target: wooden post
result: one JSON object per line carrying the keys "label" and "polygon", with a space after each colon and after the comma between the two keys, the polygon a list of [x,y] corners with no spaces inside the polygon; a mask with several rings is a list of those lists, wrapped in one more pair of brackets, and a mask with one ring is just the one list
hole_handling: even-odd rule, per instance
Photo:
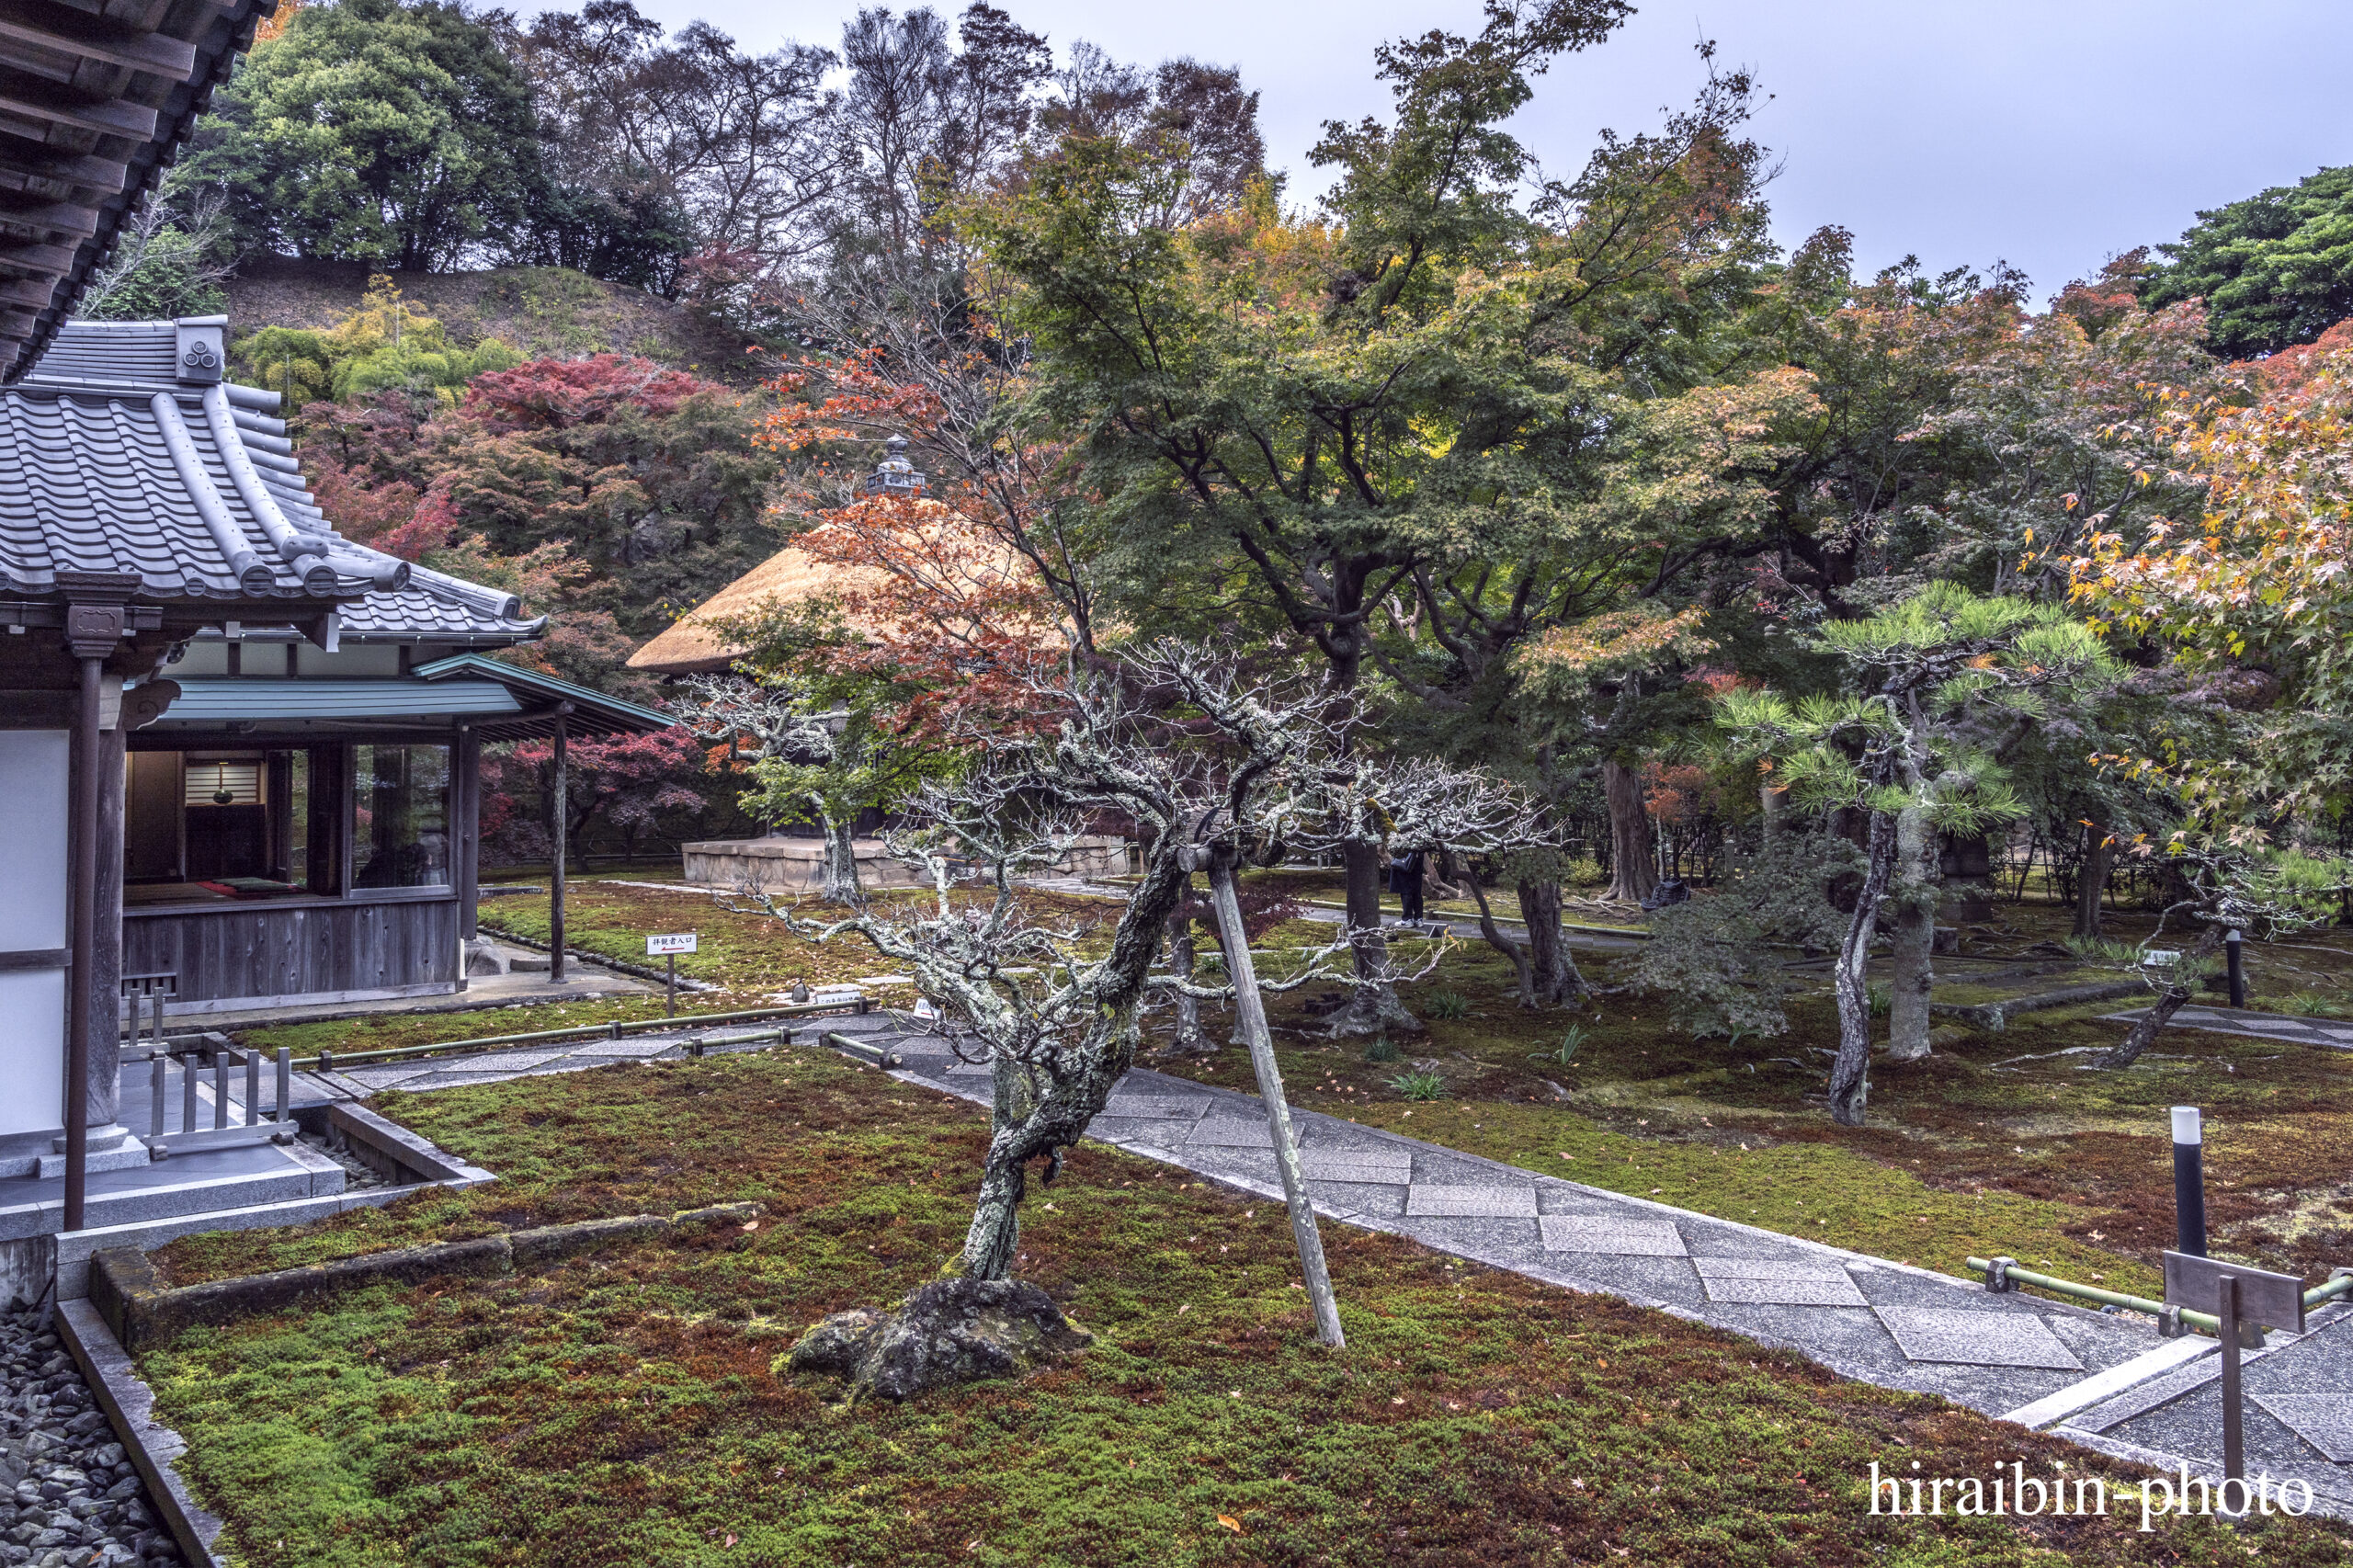
{"label": "wooden post", "polygon": [[2245,1503],[2239,1315],[2240,1301],[2239,1281],[2230,1274],[2220,1277],[2217,1309],[2222,1358],[2221,1393],[2223,1421],[2223,1486],[2235,1478],[2242,1483],[2242,1513]]}
{"label": "wooden post", "polygon": [[[100,740],[102,656],[108,646],[97,638],[69,635],[69,647],[79,661],[79,694],[72,739],[71,806],[70,957],[67,976],[68,1009],[63,1116],[65,1164],[62,1229],[69,1233],[84,1229],[89,1100],[90,1037],[96,1027],[96,998],[91,994],[97,956],[97,915],[99,850]],[[76,605],[69,609],[69,627],[76,629],[87,607]],[[122,618],[119,607],[112,607],[117,628]]]}
{"label": "wooden post", "polygon": [[674,952],[666,955],[666,980],[665,1017],[676,1017],[676,956]]}
{"label": "wooden post", "polygon": [[1274,1151],[1320,1340],[1329,1347],[1346,1347],[1313,1207],[1304,1191],[1301,1165],[1238,902],[1233,851],[1222,846],[1211,850],[1210,879],[1217,922],[1228,957],[1229,975],[1234,987],[1237,1019],[1245,1037],[1259,1087],[1269,1118]]}
{"label": "wooden post", "polygon": [[559,703],[555,713],[552,746],[551,824],[552,855],[551,896],[550,976],[551,984],[562,984],[565,976],[565,908],[568,808],[566,793],[567,748],[567,723],[572,703]]}
{"label": "wooden post", "polygon": [[471,725],[460,725],[452,750],[452,824],[456,856],[454,880],[460,901],[460,944],[474,939],[478,934],[480,779],[480,738]]}

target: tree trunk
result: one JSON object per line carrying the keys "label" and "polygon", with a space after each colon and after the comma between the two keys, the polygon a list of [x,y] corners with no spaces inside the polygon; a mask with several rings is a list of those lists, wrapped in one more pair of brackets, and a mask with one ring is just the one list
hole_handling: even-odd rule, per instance
{"label": "tree trunk", "polygon": [[2176,975],[2160,993],[2148,1013],[2135,1023],[2118,1045],[2095,1060],[2095,1066],[2101,1069],[2129,1068],[2154,1041],[2177,1010],[2190,1000],[2193,993],[2181,978],[2188,972],[2195,960],[2210,957],[2222,947],[2222,925],[2215,923],[2210,925],[2176,971]]}
{"label": "tree trunk", "polygon": [[1654,861],[1651,829],[1642,795],[1639,772],[1611,759],[1604,759],[1603,783],[1611,836],[1612,881],[1603,897],[1606,901],[1638,902],[1655,888],[1657,878]]}
{"label": "tree trunk", "polygon": [[862,902],[862,891],[855,856],[855,816],[839,823],[827,814],[820,817],[824,838],[824,854],[821,896],[825,903],[854,905]]}
{"label": "tree trunk", "polygon": [[[1202,1032],[1199,999],[1179,990],[1175,997],[1177,1018],[1176,1035],[1166,1050],[1172,1054],[1210,1055],[1215,1051]],[[1192,929],[1193,916],[1182,902],[1168,921],[1168,945],[1171,972],[1181,982],[1193,983],[1196,971],[1196,951]]]}
{"label": "tree trunk", "polygon": [[1305,1191],[1303,1174],[1239,908],[1233,858],[1222,850],[1212,860],[1210,874],[1212,903],[1220,930],[1235,964],[1230,975],[1259,1089],[1269,1120],[1271,1142],[1320,1341],[1329,1348],[1346,1347],[1312,1202]]}
{"label": "tree trunk", "polygon": [[1782,828],[1788,795],[1787,789],[1768,782],[1759,787],[1762,845],[1768,851],[1777,844]]}
{"label": "tree trunk", "polygon": [[1925,808],[1915,806],[1902,811],[1896,821],[1893,941],[1889,1051],[1894,1060],[1915,1060],[1929,1054],[1930,1000],[1936,903],[1937,836]]}
{"label": "tree trunk", "polygon": [[1386,860],[1380,845],[1349,840],[1343,850],[1347,880],[1347,916],[1351,932],[1351,955],[1355,976],[1354,992],[1347,1006],[1333,1015],[1325,1033],[1332,1037],[1424,1032],[1425,1025],[1406,1009],[1396,995],[1381,925],[1381,900]]}
{"label": "tree trunk", "polygon": [[1570,952],[1561,925],[1563,899],[1560,882],[1520,881],[1515,886],[1529,940],[1530,975],[1523,994],[1532,988],[1531,1006],[1547,1006],[1577,1003],[1587,989]]}
{"label": "tree trunk", "polygon": [[1473,879],[1471,885],[1472,895],[1479,907],[1481,934],[1489,945],[1511,961],[1516,971],[1519,1005],[1529,1009],[1537,1006],[1529,946],[1515,939],[1502,930],[1494,919],[1484,888]]}
{"label": "tree trunk", "polygon": [[1870,1015],[1865,982],[1865,968],[1879,906],[1893,873],[1895,852],[1893,824],[1887,814],[1872,811],[1867,844],[1868,858],[1836,970],[1836,990],[1840,1029],[1840,1044],[1829,1083],[1829,1105],[1834,1120],[1843,1126],[1861,1126],[1867,1104],[1870,1040]]}
{"label": "tree trunk", "polygon": [[2086,830],[2092,841],[2080,869],[2073,936],[2086,940],[2101,936],[2102,897],[2113,858],[2113,838],[2104,826],[2095,824]]}
{"label": "tree trunk", "polygon": [[958,1267],[961,1272],[978,1280],[1010,1278],[1018,1255],[1019,1205],[1026,1188],[1026,1166],[1020,1160],[1008,1157],[993,1146],[984,1165],[981,1188]]}

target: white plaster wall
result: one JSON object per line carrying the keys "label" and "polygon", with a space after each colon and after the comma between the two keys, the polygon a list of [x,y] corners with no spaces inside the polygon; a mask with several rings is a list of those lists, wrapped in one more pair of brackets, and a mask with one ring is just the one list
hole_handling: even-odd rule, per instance
{"label": "white plaster wall", "polygon": [[[71,738],[65,731],[0,731],[0,950],[56,949],[68,943],[68,777]],[[0,971],[0,1134],[51,1129],[62,1123],[66,975],[60,970]]]}

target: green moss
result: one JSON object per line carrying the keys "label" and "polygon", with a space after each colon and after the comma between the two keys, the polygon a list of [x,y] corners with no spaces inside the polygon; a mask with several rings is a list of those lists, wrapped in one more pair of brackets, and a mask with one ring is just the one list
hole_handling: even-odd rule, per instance
{"label": "green moss", "polygon": [[[1961,1475],[2016,1460],[2047,1474],[2060,1461],[2122,1483],[2128,1468],[1935,1401],[1876,1390],[1681,1319],[1461,1265],[1388,1235],[1325,1230],[1349,1347],[1336,1356],[1314,1345],[1281,1207],[1222,1195],[1165,1166],[1089,1146],[1027,1210],[1021,1267],[1098,1337],[1077,1362],[1023,1383],[983,1385],[902,1406],[835,1407],[835,1386],[777,1380],[767,1369],[793,1334],[824,1312],[892,1300],[929,1276],[961,1237],[983,1128],[966,1107],[819,1053],[794,1051],[661,1068],[619,1068],[387,1101],[420,1130],[500,1167],[506,1180],[444,1201],[445,1218],[630,1206],[656,1192],[758,1196],[772,1210],[756,1229],[595,1256],[506,1280],[386,1290],[189,1337],[142,1358],[199,1497],[228,1518],[231,1554],[255,1567],[796,1568],[803,1564],[1556,1564],[2015,1563],[2061,1552],[2076,1563],[2243,1562],[2235,1541],[2200,1526],[2142,1537],[2128,1518],[2021,1528],[2006,1520],[1871,1518],[1862,1483],[1871,1461]],[[2264,1559],[2300,1567],[2343,1561],[2332,1530],[2302,1523],[2266,1532]],[[418,1210],[378,1221],[415,1230]]]}
{"label": "green moss", "polygon": [[[2209,1113],[2210,1227],[2230,1255],[2318,1278],[2353,1249],[2353,1201],[2314,1184],[2312,1172],[2339,1170],[2353,1157],[2353,1054],[2186,1029],[2172,1030],[2130,1072],[2087,1071],[2087,1056],[2116,1042],[2123,1026],[2101,1018],[2132,1004],[2111,1001],[2024,1016],[2000,1033],[1943,1028],[1934,1054],[1917,1062],[1873,1062],[1868,1126],[1850,1130],[1832,1125],[1821,1101],[1837,1023],[1826,998],[1801,999],[1783,1037],[1695,1040],[1672,1029],[1663,1000],[1620,994],[1575,1017],[1588,1032],[1572,1064],[1529,1059],[1557,1047],[1568,1013],[1526,1013],[1512,1004],[1513,971],[1483,948],[1464,947],[1405,998],[1411,1006],[1441,987],[1472,999],[1467,1018],[1428,1017],[1428,1035],[1398,1041],[1405,1057],[1433,1063],[1448,1083],[1447,1106],[1413,1114],[1357,1042],[1323,1042],[1299,995],[1275,999],[1279,1059],[1288,1089],[1300,1103],[1549,1172],[1732,1218],[1958,1273],[1966,1256],[2006,1253],[2088,1281],[2146,1291],[2174,1235],[2166,1108],[2197,1102]],[[1247,1091],[1253,1078],[1241,1051],[1151,1060],[1161,1070]],[[1607,963],[1581,954],[1589,980],[1609,981]]]}

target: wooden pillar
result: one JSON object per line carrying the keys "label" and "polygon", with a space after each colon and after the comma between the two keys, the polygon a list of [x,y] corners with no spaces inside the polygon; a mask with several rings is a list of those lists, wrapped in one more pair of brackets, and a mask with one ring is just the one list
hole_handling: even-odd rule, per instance
{"label": "wooden pillar", "polygon": [[97,935],[102,794],[100,774],[106,749],[101,743],[104,660],[118,650],[127,619],[123,594],[69,603],[65,617],[65,648],[78,665],[78,692],[72,742],[69,795],[69,929],[68,1011],[63,1096],[65,1167],[62,1230],[72,1232],[84,1229],[92,1038],[102,1029],[111,1034],[117,1026],[114,1006],[93,1006],[99,960]]}
{"label": "wooden pillar", "polygon": [[573,704],[559,703],[554,716],[552,777],[550,798],[551,822],[550,827],[552,847],[551,899],[551,984],[562,983],[565,977],[565,907],[568,812],[566,780],[568,748],[567,724]]}
{"label": "wooden pillar", "polygon": [[[273,880],[287,881],[290,870],[293,830],[289,809],[292,791],[291,752],[273,749],[267,754],[265,792],[268,837],[268,874]],[[287,648],[290,655],[293,645],[290,643]]]}
{"label": "wooden pillar", "polygon": [[453,879],[460,904],[460,941],[472,941],[478,935],[480,778],[480,740],[471,725],[460,726],[452,751],[452,824],[455,858]]}
{"label": "wooden pillar", "polygon": [[125,766],[127,730],[118,712],[115,722],[98,732],[97,769],[97,815],[94,939],[88,975],[91,1017],[85,1091],[89,1128],[109,1128],[119,1119],[120,1037],[116,1022],[120,1006]]}

